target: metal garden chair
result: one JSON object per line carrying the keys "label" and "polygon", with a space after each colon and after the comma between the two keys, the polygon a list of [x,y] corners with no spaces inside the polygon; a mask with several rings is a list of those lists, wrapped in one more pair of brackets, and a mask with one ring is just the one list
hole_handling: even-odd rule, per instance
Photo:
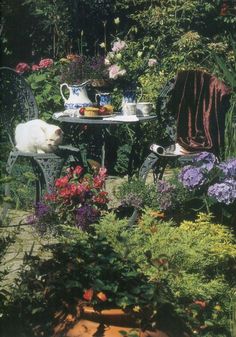
{"label": "metal garden chair", "polygon": [[[14,134],[15,128],[18,123],[25,122],[30,120],[39,118],[39,111],[34,96],[30,87],[22,75],[19,74],[10,68],[2,67],[0,70],[0,90],[1,96],[0,121],[2,130],[2,134],[6,144],[8,139],[10,141],[9,154],[6,165],[6,174],[11,175],[14,166],[18,158],[25,158],[29,160],[32,166],[33,171],[37,177],[36,184],[36,194],[35,199],[37,203],[41,199],[44,187],[47,192],[51,192],[53,189],[55,179],[58,178],[64,165],[67,160],[71,159],[75,161],[81,162],[80,150],[75,147],[63,145],[59,147],[57,153],[47,153],[43,154],[19,152],[16,148],[14,142]],[[9,184],[6,184],[5,193],[8,197],[10,193]],[[2,212],[6,214],[7,210]]]}
{"label": "metal garden chair", "polygon": [[[224,146],[225,116],[229,106],[230,89],[222,82],[214,76],[205,72],[198,70],[180,71],[175,78],[167,82],[159,94],[157,101],[157,113],[166,123],[169,136],[169,141],[170,145],[166,147],[162,147],[156,144],[150,146],[151,153],[146,158],[140,168],[139,173],[139,178],[145,182],[148,175],[152,173],[155,182],[162,179],[167,165],[174,161],[178,161],[180,165],[185,165],[190,162],[196,154],[203,151],[212,152],[219,157]],[[184,154],[175,154],[176,144],[178,144],[187,152]],[[131,226],[136,220],[138,215],[138,211],[136,208],[130,219]]]}
{"label": "metal garden chair", "polygon": [[[150,147],[151,152],[144,161],[139,172],[139,177],[145,180],[149,172],[152,171],[154,175],[154,180],[162,179],[166,166],[172,161],[177,159],[184,163],[190,159],[197,153],[204,151],[211,152],[219,157],[224,146],[225,116],[229,106],[230,89],[221,81],[214,76],[203,71],[197,70],[186,70],[178,73],[176,77],[168,82],[161,91],[157,101],[157,113],[161,116],[165,118],[169,134],[170,146],[163,148],[157,148],[154,143]],[[175,144],[179,144],[187,152],[182,154],[175,154]]]}

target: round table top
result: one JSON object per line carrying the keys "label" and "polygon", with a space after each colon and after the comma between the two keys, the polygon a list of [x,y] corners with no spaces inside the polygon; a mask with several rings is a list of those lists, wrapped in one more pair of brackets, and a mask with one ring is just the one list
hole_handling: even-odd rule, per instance
{"label": "round table top", "polygon": [[86,117],[82,116],[76,117],[65,116],[61,115],[58,116],[56,115],[61,113],[56,113],[52,118],[60,122],[70,123],[85,124],[116,124],[129,123],[146,122],[148,121],[157,119],[157,115],[141,116],[126,116],[114,113],[112,116],[100,117],[101,116],[91,117]]}

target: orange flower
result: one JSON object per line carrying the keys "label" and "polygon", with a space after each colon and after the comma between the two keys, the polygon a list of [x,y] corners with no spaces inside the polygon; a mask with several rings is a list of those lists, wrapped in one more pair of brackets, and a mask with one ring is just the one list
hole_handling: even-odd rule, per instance
{"label": "orange flower", "polygon": [[101,300],[103,302],[107,301],[107,297],[105,293],[101,292],[100,292],[98,293],[97,294],[97,298]]}
{"label": "orange flower", "polygon": [[205,308],[207,304],[205,301],[196,300],[195,302],[194,300],[194,304],[199,305],[199,306],[201,309],[205,309]]}
{"label": "orange flower", "polygon": [[90,289],[88,289],[84,292],[83,297],[85,300],[90,301],[91,301],[93,297],[94,291],[91,287]]}

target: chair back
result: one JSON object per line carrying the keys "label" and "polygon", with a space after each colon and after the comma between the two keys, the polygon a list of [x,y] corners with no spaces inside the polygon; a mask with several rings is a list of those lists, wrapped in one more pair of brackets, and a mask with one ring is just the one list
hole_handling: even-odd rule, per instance
{"label": "chair back", "polygon": [[0,120],[2,132],[4,136],[8,136],[12,146],[14,147],[14,138],[15,128],[17,124],[28,121],[33,119],[37,119],[39,114],[38,108],[32,91],[30,87],[26,81],[22,76],[12,69],[7,67],[0,67],[0,98],[1,102],[0,109]]}
{"label": "chair back", "polygon": [[[165,107],[169,114],[177,121],[176,128],[176,141],[185,149],[192,152],[197,151],[210,151],[218,156],[224,145],[225,115],[229,107],[230,95],[230,89],[221,81],[214,76],[203,71],[197,70],[186,70],[178,73],[172,86],[169,85],[168,102],[162,103],[162,108]],[[165,100],[167,99],[165,95]]]}

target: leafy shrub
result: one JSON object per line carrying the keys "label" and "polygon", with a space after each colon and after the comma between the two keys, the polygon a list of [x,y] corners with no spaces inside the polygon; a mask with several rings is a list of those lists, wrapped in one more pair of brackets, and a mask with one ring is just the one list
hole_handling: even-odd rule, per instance
{"label": "leafy shrub", "polygon": [[[161,221],[155,218],[155,212],[147,208],[136,228],[127,229],[124,220],[117,220],[114,213],[106,215],[99,224],[99,231],[103,233],[110,245],[124,258],[138,265],[139,270],[147,276],[150,283],[158,284],[159,294],[159,301],[153,301],[146,309],[149,313],[153,327],[160,311],[161,299],[166,303],[173,305],[173,310],[185,320],[193,333],[199,336],[229,336],[230,301],[233,294],[236,279],[234,273],[236,252],[235,239],[230,230],[222,225],[213,223],[211,216],[200,213],[195,221],[183,221],[178,228],[173,223]],[[111,226],[112,222],[116,225]]]}

